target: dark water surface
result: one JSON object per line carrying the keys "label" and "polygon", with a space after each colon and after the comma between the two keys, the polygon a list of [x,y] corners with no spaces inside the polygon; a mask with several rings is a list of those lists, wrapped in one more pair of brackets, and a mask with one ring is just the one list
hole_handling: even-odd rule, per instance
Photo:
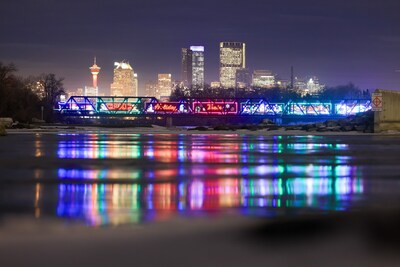
{"label": "dark water surface", "polygon": [[353,212],[373,208],[399,205],[400,181],[400,136],[265,136],[230,134],[226,135],[140,134],[66,134],[13,134],[0,139],[0,219],[12,215],[23,215],[34,218],[58,218],[64,222],[76,222],[92,226],[163,221],[178,217],[213,217],[226,213],[253,217],[278,218],[290,218],[307,215]]}
{"label": "dark water surface", "polygon": [[355,135],[349,136],[265,136],[230,134],[226,135],[138,134],[115,133],[110,135],[95,131],[91,133],[14,133],[0,139],[0,267],[17,266],[97,266],[193,266],[299,266],[400,266],[400,136]]}

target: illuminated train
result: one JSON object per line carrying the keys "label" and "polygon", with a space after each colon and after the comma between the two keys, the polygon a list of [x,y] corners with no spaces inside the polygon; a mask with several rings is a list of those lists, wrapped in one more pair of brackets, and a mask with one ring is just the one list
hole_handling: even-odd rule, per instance
{"label": "illuminated train", "polygon": [[138,116],[143,115],[147,116],[178,115],[245,115],[251,115],[272,116],[276,117],[283,116],[336,116],[336,117],[353,115],[371,110],[371,100],[360,99],[329,101],[308,101],[304,100],[298,101],[289,101],[285,103],[279,102],[271,102],[265,99],[259,98],[238,98],[220,99],[198,98],[187,98],[172,102],[163,102],[153,97],[95,97],[71,96],[66,102],[59,102],[55,110],[58,114],[70,116],[100,116],[107,115]]}

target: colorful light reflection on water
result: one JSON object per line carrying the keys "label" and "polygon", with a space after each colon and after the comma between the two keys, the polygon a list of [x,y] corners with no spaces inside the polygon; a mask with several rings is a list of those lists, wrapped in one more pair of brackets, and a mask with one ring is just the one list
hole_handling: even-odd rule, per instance
{"label": "colorful light reflection on water", "polygon": [[[91,225],[114,224],[152,220],[167,218],[176,214],[185,212],[189,215],[198,210],[205,213],[218,211],[230,208],[244,208],[243,213],[251,213],[253,208],[309,208],[328,211],[347,209],[352,199],[363,193],[362,179],[338,178],[334,180],[328,179],[301,178],[272,180],[264,179],[228,179],[213,180],[193,180],[187,183],[143,184],[63,184],[59,185],[59,199],[57,214],[62,217],[79,218],[83,219]],[[271,210],[265,209],[265,215]],[[259,209],[258,214],[263,213]]]}
{"label": "colorful light reflection on water", "polygon": [[[246,214],[256,214],[264,216],[273,216],[273,211],[281,209],[295,209],[306,208],[317,211],[347,210],[362,196],[364,189],[361,170],[350,164],[351,157],[346,154],[347,145],[325,140],[320,137],[281,137],[243,136],[234,134],[229,135],[70,135],[62,137],[58,147],[58,157],[68,159],[93,159],[144,160],[139,164],[121,164],[117,161],[107,167],[93,167],[89,164],[77,167],[64,167],[58,169],[58,177],[64,182],[58,187],[59,194],[57,216],[82,219],[90,225],[117,224],[165,219],[178,214],[191,215],[213,213],[229,209]],[[79,184],[82,180],[86,184]]]}

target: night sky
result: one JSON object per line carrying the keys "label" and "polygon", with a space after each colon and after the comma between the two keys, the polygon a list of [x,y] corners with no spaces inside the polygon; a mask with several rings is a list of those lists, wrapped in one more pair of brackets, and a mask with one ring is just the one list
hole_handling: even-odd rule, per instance
{"label": "night sky", "polygon": [[88,68],[92,65],[94,55],[102,69],[99,78],[100,91],[108,92],[112,79],[113,61],[128,60],[139,76],[139,87],[143,89],[145,81],[156,80],[157,73],[172,73],[174,79],[180,79],[180,48],[192,45],[205,45],[205,78],[207,83],[218,80],[219,41],[234,41],[245,42],[247,46],[247,67],[251,69],[269,69],[286,79],[290,78],[290,66],[294,66],[296,77],[314,75],[319,77],[322,83],[333,86],[353,82],[362,89],[400,89],[400,56],[400,0],[338,0],[332,1],[316,0],[222,0],[170,0],[166,1],[144,0],[0,0],[0,60],[4,63],[15,63],[21,75],[26,76],[49,72],[65,78],[65,87],[72,90],[91,84],[91,76]]}

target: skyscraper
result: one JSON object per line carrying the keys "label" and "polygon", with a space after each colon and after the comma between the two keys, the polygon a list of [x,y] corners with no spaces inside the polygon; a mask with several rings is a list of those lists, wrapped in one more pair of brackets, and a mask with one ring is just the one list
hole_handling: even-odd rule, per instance
{"label": "skyscraper", "polygon": [[172,81],[171,74],[158,74],[158,91],[159,95],[155,96],[159,99],[162,97],[168,97],[171,95],[172,87]]}
{"label": "skyscraper", "polygon": [[182,69],[181,73],[182,77],[182,81],[186,86],[190,86],[201,89],[204,87],[204,46],[190,46],[190,48],[182,48]]}
{"label": "skyscraper", "polygon": [[220,42],[220,80],[222,88],[235,88],[236,84],[236,69],[246,68],[245,59],[245,43],[239,42]]}
{"label": "skyscraper", "polygon": [[192,86],[195,88],[199,89],[203,89],[204,87],[204,46],[191,46],[190,48],[192,55]]}
{"label": "skyscraper", "polygon": [[134,71],[130,64],[126,62],[122,61],[123,62],[115,62],[114,65],[115,66],[114,71],[113,83],[111,85],[110,96],[138,96],[138,75]]}
{"label": "skyscraper", "polygon": [[192,80],[192,57],[191,50],[188,48],[182,48],[181,51],[181,81],[183,82],[184,86],[191,86]]}

